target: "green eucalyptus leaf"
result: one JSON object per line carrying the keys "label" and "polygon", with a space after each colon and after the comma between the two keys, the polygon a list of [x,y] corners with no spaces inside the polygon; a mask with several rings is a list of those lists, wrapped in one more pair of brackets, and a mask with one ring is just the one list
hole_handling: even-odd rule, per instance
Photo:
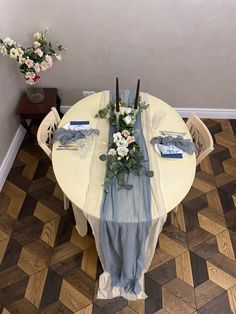
{"label": "green eucalyptus leaf", "polygon": [[102,155],[100,155],[99,158],[101,161],[106,161],[107,160],[107,156],[104,154]]}
{"label": "green eucalyptus leaf", "polygon": [[146,174],[148,177],[153,177],[154,176],[154,172],[152,171],[147,171]]}
{"label": "green eucalyptus leaf", "polygon": [[127,184],[123,186],[125,187],[124,188],[127,190],[131,190],[133,187],[133,185]]}

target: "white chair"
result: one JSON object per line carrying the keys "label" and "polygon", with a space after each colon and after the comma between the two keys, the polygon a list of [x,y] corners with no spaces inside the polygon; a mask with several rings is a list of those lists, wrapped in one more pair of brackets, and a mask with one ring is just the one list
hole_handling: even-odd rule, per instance
{"label": "white chair", "polygon": [[[197,165],[206,157],[207,157],[214,148],[213,144],[213,140],[211,134],[206,126],[200,118],[194,114],[191,114],[186,123],[187,126],[192,137],[192,139],[195,144],[197,149],[196,158],[196,165]],[[182,205],[180,204],[176,206],[177,207],[173,210],[175,214],[176,213],[178,212],[178,208]]]}
{"label": "white chair", "polygon": [[[52,155],[52,143],[53,135],[56,130],[61,119],[55,107],[52,107],[51,110],[45,117],[42,121],[38,129],[37,134],[37,139],[39,146],[43,149],[50,159],[51,159]],[[74,215],[76,223],[76,228],[79,233],[82,237],[86,235],[88,229],[87,224],[87,220],[84,215],[82,211],[71,202]],[[71,203],[64,193],[64,208],[66,211],[69,207],[69,203]]]}
{"label": "white chair", "polygon": [[196,159],[196,164],[198,165],[206,156],[210,154],[211,150],[212,152],[214,148],[213,140],[211,134],[206,126],[200,118],[194,114],[191,114],[186,123],[187,126],[194,142],[197,148]]}
{"label": "white chair", "polygon": [[[38,144],[44,151],[48,156],[51,160],[52,156],[52,143],[53,135],[56,130],[61,119],[55,107],[52,107],[50,112],[45,116],[40,125],[37,132],[37,140]],[[69,199],[64,195],[64,208],[66,211],[69,207]]]}

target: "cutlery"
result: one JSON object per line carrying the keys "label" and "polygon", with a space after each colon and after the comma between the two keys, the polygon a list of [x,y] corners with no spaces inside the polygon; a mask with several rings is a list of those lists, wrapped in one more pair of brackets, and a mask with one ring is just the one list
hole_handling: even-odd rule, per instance
{"label": "cutlery", "polygon": [[58,145],[58,147],[67,147],[65,148],[70,147],[76,147],[78,146],[71,144],[67,144],[69,145]]}
{"label": "cutlery", "polygon": [[58,150],[71,150],[78,151],[78,148],[76,147],[59,147],[55,149]]}
{"label": "cutlery", "polygon": [[186,132],[182,132],[172,131],[166,131],[162,130],[164,131],[160,130],[160,133],[163,135],[186,135]]}

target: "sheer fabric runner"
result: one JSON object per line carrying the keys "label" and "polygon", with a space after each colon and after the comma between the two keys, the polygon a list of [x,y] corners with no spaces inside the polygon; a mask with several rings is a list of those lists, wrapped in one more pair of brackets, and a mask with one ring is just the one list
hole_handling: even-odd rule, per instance
{"label": "sheer fabric runner", "polygon": [[[139,143],[145,156],[149,156],[149,168],[154,171],[154,177],[150,179],[145,176],[136,177],[138,176],[129,175],[129,183],[134,184],[133,191],[128,191],[123,189],[117,190],[116,182],[112,183],[111,191],[107,194],[103,194],[103,188],[100,183],[104,181],[106,170],[106,164],[98,159],[99,155],[107,152],[107,146],[103,143],[108,143],[109,135],[109,125],[106,119],[98,119],[96,127],[100,130],[100,135],[95,142],[93,155],[90,170],[90,182],[87,193],[86,203],[84,207],[85,214],[92,228],[94,235],[98,252],[104,271],[99,280],[98,298],[110,298],[121,296],[131,300],[142,299],[146,298],[143,282],[144,274],[150,265],[155,249],[158,236],[166,219],[166,213],[160,189],[158,170],[158,162],[153,148],[150,144],[146,147],[145,142],[149,143],[152,136],[150,125],[150,114],[148,109],[142,112],[141,121],[138,117],[136,126],[139,130],[143,129],[143,138],[141,131],[138,137]],[[109,91],[104,91],[100,103],[100,109],[106,106],[109,101]],[[126,103],[133,99],[133,95],[129,93],[125,92],[121,95]],[[148,94],[141,93],[141,98],[148,103]],[[88,216],[87,212],[95,214]]]}

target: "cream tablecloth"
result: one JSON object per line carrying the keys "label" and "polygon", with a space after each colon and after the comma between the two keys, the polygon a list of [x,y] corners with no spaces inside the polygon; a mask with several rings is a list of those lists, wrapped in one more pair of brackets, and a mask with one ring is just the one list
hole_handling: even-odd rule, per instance
{"label": "cream tablecloth", "polygon": [[[83,99],[74,105],[64,116],[60,123],[61,127],[71,120],[89,120],[92,127],[100,129],[100,134],[96,139],[93,146],[85,157],[80,158],[78,151],[60,151],[56,150],[58,143],[53,144],[52,162],[55,175],[58,182],[62,190],[73,203],[76,222],[79,224],[80,215],[75,208],[81,209],[92,227],[96,242],[98,253],[101,260],[101,250],[99,242],[99,227],[100,211],[103,194],[103,184],[105,173],[105,163],[99,160],[99,155],[107,153],[107,146],[109,125],[107,120],[103,119],[96,119],[95,114],[109,102],[109,91],[104,91]],[[152,199],[151,203],[152,221],[152,227],[146,244],[145,257],[145,263],[143,273],[147,271],[154,253],[157,240],[159,234],[165,221],[167,213],[177,206],[185,196],[189,190],[194,179],[196,166],[196,159],[194,155],[187,155],[182,159],[169,159],[161,158],[155,151],[153,146],[149,143],[152,137],[160,135],[159,130],[168,130],[182,132],[186,133],[185,137],[190,139],[190,135],[184,122],[175,110],[167,104],[159,99],[145,93],[141,94],[143,100],[150,104],[149,108],[142,113],[142,122],[143,132],[147,145],[150,163],[150,169],[154,171],[154,176],[151,180]],[[145,298],[146,294],[143,290],[137,295],[125,292],[122,288],[116,287],[111,288],[109,274],[105,271],[100,277],[98,294],[98,298],[110,298],[118,296],[123,296],[128,299],[132,300]],[[159,124],[157,130],[153,131],[151,125],[152,118],[156,112],[158,115],[161,111],[164,117]],[[141,287],[143,287],[143,274],[140,280]]]}

